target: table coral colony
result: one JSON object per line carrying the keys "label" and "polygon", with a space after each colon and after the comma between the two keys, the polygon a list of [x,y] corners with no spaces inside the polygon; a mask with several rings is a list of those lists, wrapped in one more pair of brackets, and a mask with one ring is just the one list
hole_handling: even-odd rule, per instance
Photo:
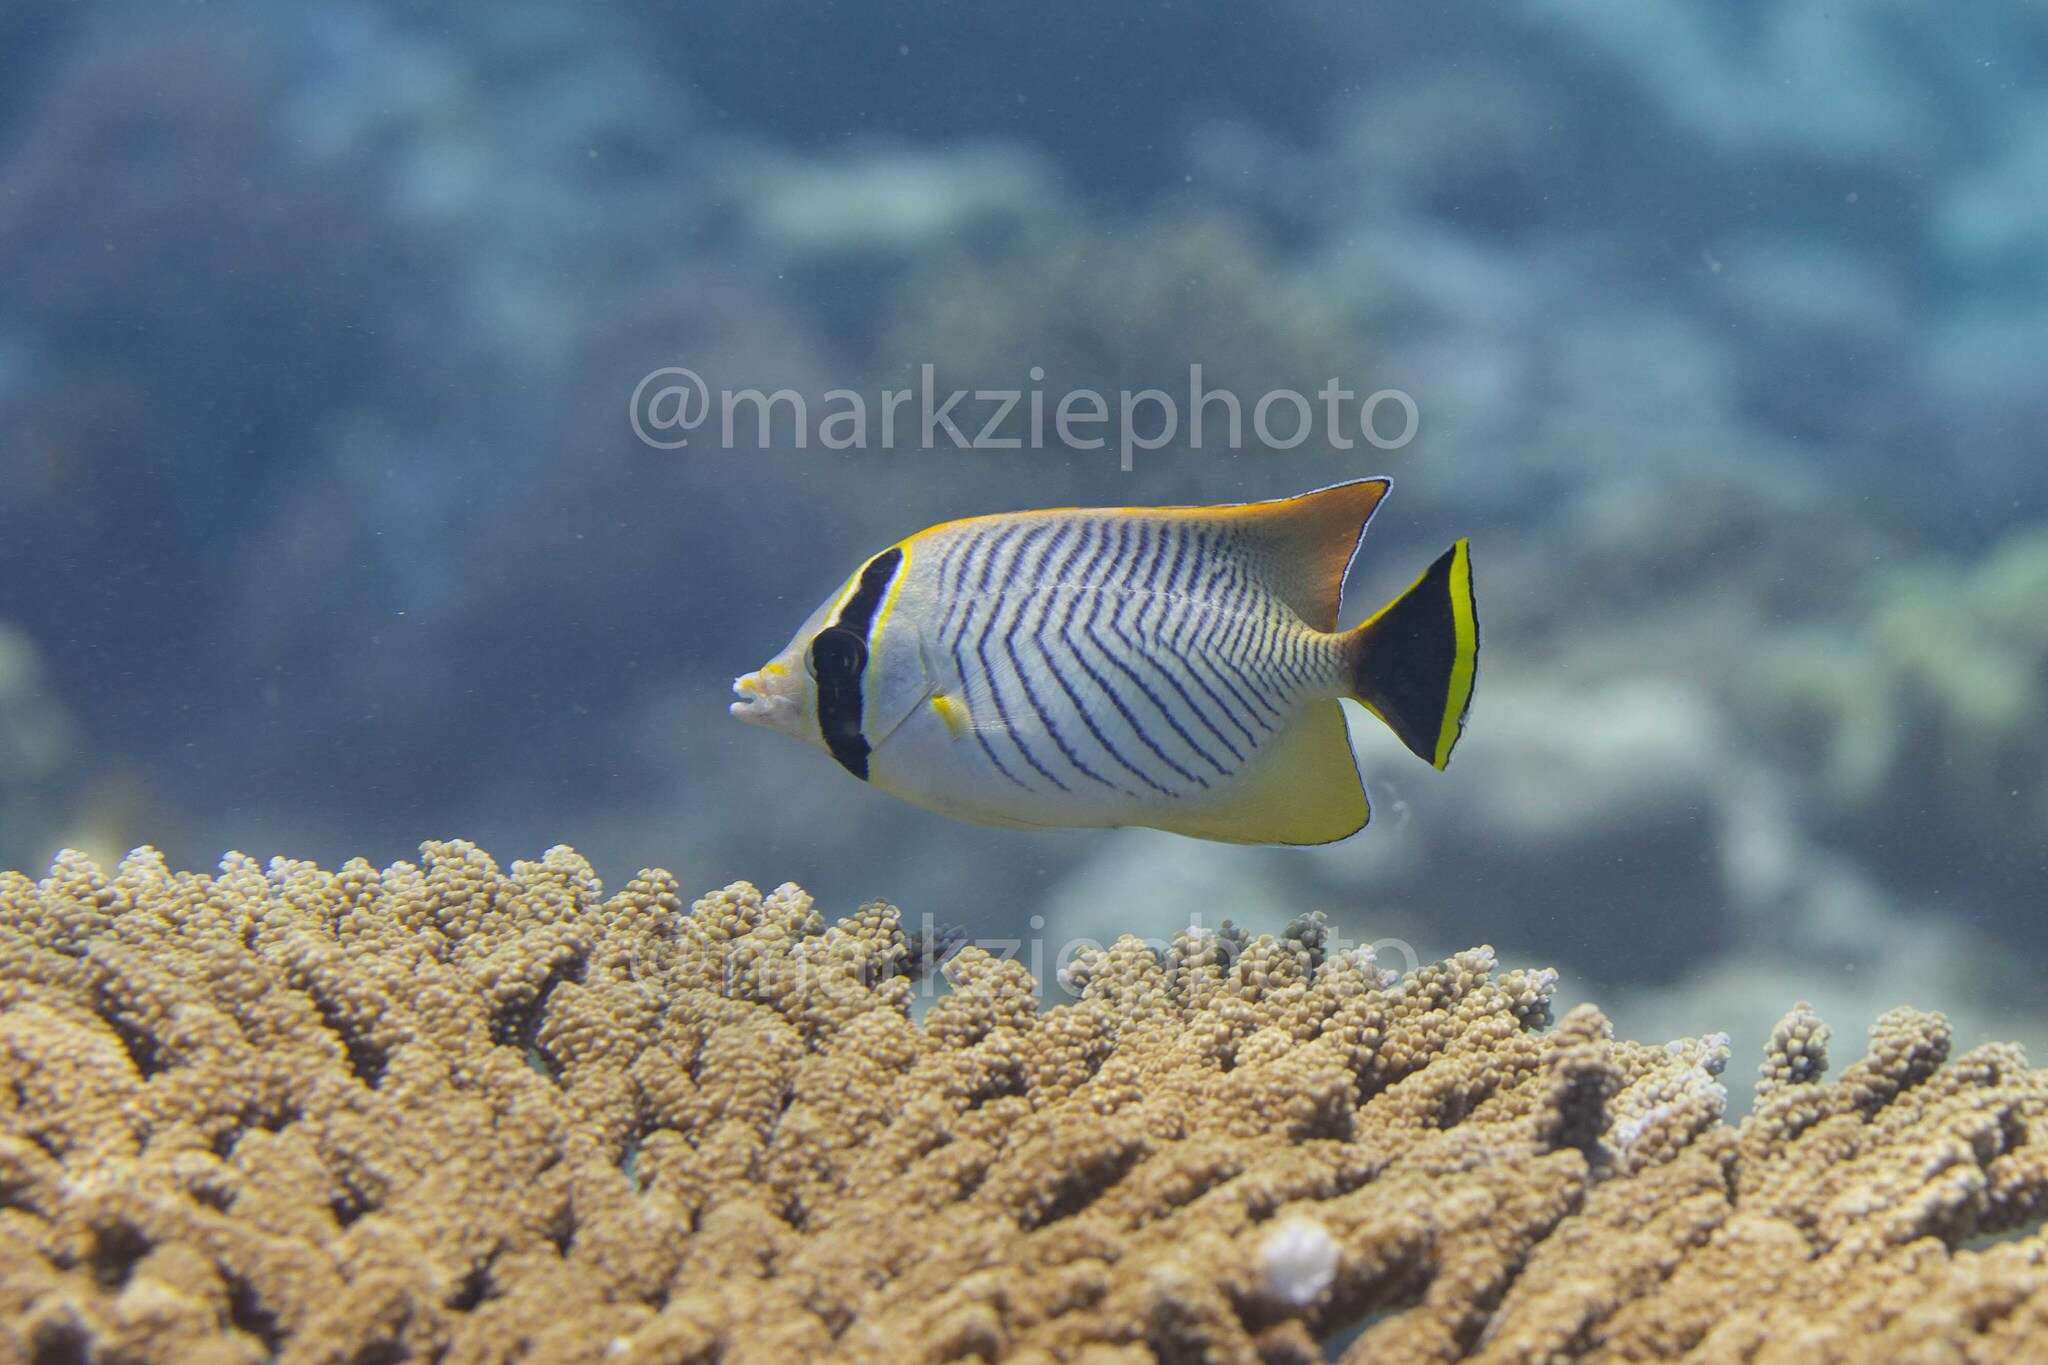
{"label": "table coral colony", "polygon": [[1313,916],[1279,937],[1184,933],[1162,953],[1129,938],[1073,963],[1074,1003],[1045,1009],[1023,967],[966,947],[921,1026],[911,1016],[919,949],[886,904],[828,925],[802,890],[731,885],[685,907],[669,874],[645,871],[607,899],[586,861],[562,847],[504,873],[473,846],[441,842],[386,870],[228,857],[216,876],[172,873],[146,848],[109,875],[66,854],[43,880],[0,875],[0,1351],[14,1359],[582,1361],[997,1360],[1362,1360],[2011,1360],[2048,1355],[2048,1078],[2003,1044],[1955,1056],[1941,1017],[1898,1009],[1877,1022],[1868,1055],[1826,1081],[1826,1027],[1802,1007],[1773,1036],[1750,1118],[1723,1122],[1723,1038],[1650,1046],[1619,1040],[1590,1006],[1550,1021],[1551,972],[1502,970],[1479,948],[1395,980],[1363,953],[1329,954]]}

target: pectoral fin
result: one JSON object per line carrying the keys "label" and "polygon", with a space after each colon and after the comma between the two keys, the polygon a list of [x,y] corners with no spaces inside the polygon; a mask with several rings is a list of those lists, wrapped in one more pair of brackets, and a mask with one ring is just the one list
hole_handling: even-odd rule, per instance
{"label": "pectoral fin", "polygon": [[[923,698],[943,724],[952,739],[959,740],[975,734],[994,735],[1008,730],[994,694],[995,681],[981,671],[972,671],[966,678],[932,690]],[[991,660],[991,667],[998,669],[1004,685],[1009,687],[1013,696],[1021,691],[1014,672],[1005,660]],[[920,657],[924,675],[929,678],[939,674],[920,642]]]}
{"label": "pectoral fin", "polygon": [[1142,823],[1175,833],[1224,842],[1305,845],[1325,844],[1348,837],[1366,825],[1371,809],[1351,750],[1341,704],[1333,700],[1310,703],[1255,757],[1249,769],[1226,792],[1201,804],[1166,811]]}
{"label": "pectoral fin", "polygon": [[940,692],[931,695],[930,704],[944,725],[950,737],[956,741],[970,734],[974,729],[971,711],[966,703],[959,698],[947,693]]}

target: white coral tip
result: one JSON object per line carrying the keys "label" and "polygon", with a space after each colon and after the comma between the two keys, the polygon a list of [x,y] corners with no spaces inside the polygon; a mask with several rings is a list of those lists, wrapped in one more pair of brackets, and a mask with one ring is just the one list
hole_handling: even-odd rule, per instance
{"label": "white coral tip", "polygon": [[1296,1308],[1304,1308],[1316,1300],[1333,1282],[1340,1255],[1339,1245],[1322,1224],[1306,1217],[1294,1217],[1281,1222],[1263,1239],[1258,1252],[1267,1295]]}

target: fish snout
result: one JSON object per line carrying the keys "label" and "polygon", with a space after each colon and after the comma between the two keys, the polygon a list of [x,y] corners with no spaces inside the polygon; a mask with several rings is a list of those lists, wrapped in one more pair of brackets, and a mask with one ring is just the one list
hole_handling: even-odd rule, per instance
{"label": "fish snout", "polygon": [[798,690],[791,681],[788,669],[781,664],[769,664],[759,670],[734,679],[733,690],[737,699],[729,706],[730,714],[741,720],[771,728],[793,730],[801,720],[802,706]]}

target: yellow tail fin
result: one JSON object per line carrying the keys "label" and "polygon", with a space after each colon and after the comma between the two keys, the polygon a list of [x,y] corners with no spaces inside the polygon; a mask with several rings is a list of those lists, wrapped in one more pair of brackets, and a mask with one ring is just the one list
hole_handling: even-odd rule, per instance
{"label": "yellow tail fin", "polygon": [[1356,698],[1379,717],[1411,751],[1441,770],[1461,735],[1476,681],[1479,635],[1467,541],[1460,539],[1428,568],[1415,584],[1348,635],[1352,653],[1352,689]]}

